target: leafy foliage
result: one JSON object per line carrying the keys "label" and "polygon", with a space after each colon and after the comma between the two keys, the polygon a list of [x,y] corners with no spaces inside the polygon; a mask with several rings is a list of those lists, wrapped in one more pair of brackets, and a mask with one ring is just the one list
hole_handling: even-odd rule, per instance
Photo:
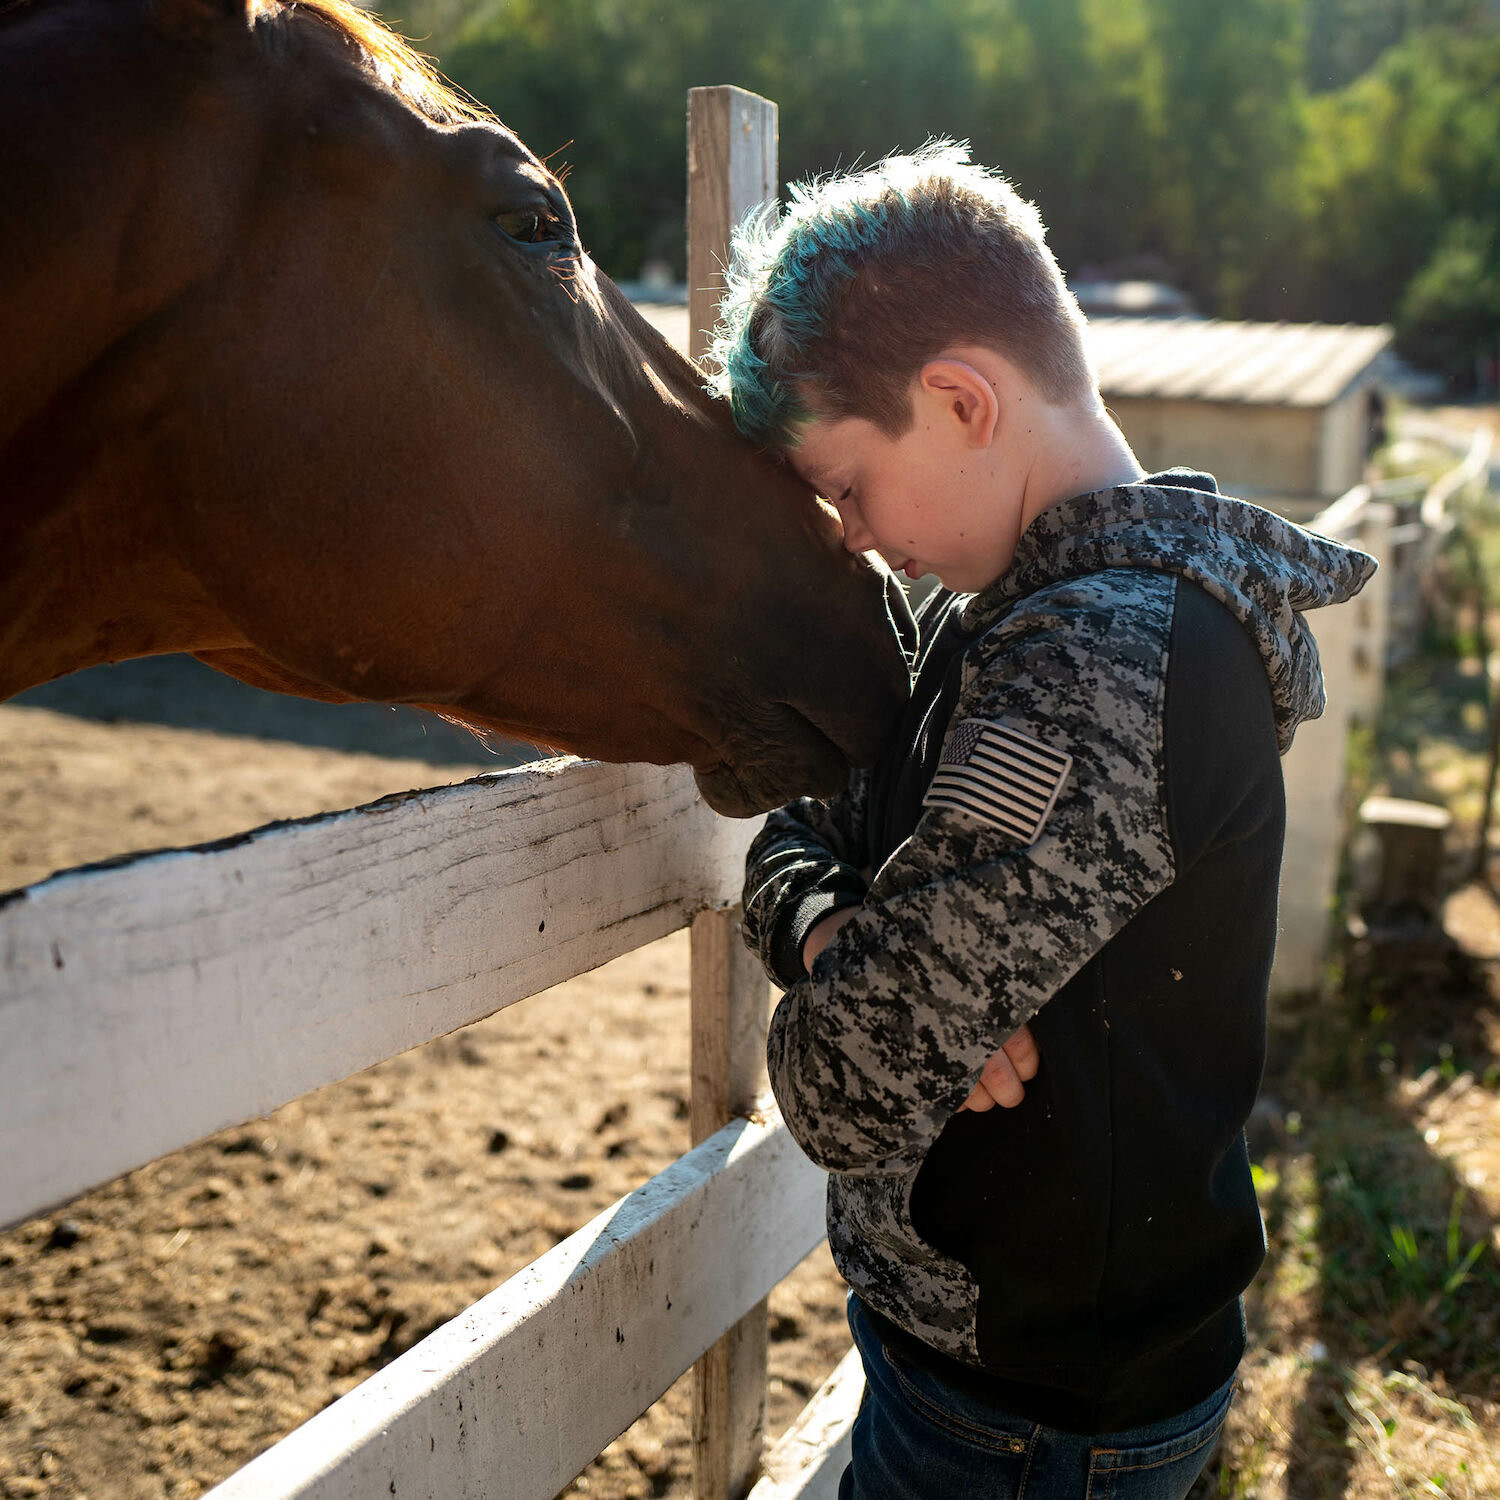
{"label": "leafy foliage", "polygon": [[1373,66],[1383,53],[1417,31],[1435,26],[1464,24],[1479,19],[1484,13],[1483,0],[1310,0],[1306,7],[1307,18],[1306,81],[1311,92],[1322,92],[1343,87]]}
{"label": "leafy foliage", "polygon": [[1450,225],[1430,258],[1408,285],[1400,305],[1398,325],[1400,349],[1415,362],[1435,368],[1463,370],[1468,362],[1500,353],[1500,219],[1485,223],[1461,218]]}
{"label": "leafy foliage", "polygon": [[445,69],[537,148],[573,165],[569,184],[587,240],[605,268],[632,277],[648,257],[682,268],[684,97],[690,85],[734,80],[781,105],[781,168],[788,179],[913,146],[936,134],[972,140],[978,159],[1001,165],[1040,207],[1065,269],[1159,276],[1186,287],[1209,314],[1372,322],[1400,317],[1409,350],[1428,360],[1472,372],[1473,357],[1459,325],[1489,317],[1500,232],[1500,22],[1489,0],[884,0],[743,0],[732,6],[683,0],[407,0],[406,30],[440,52]]}

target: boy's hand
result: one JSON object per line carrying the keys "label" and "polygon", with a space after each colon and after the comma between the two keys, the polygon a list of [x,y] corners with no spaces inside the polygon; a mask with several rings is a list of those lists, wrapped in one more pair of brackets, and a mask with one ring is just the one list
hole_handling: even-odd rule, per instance
{"label": "boy's hand", "polygon": [[1024,1083],[1034,1077],[1039,1067],[1039,1052],[1028,1026],[1023,1025],[1003,1042],[1002,1049],[987,1060],[978,1082],[959,1110],[986,1111],[997,1105],[1010,1109],[1021,1103],[1024,1096]]}

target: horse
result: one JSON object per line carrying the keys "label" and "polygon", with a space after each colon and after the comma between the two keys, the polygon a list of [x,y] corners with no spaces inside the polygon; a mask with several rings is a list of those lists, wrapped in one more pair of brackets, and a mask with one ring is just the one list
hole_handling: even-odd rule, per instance
{"label": "horse", "polygon": [[724,814],[749,815],[803,793],[828,794],[876,756],[908,693],[902,596],[887,569],[845,551],[836,517],[792,472],[741,439],[696,367],[670,347],[588,257],[560,179],[507,128],[452,88],[393,32],[345,0],[12,0],[0,10],[0,699],[83,666],[180,651],[256,686],[323,700],[414,704],[474,728],[596,758],[691,764],[705,799]]}

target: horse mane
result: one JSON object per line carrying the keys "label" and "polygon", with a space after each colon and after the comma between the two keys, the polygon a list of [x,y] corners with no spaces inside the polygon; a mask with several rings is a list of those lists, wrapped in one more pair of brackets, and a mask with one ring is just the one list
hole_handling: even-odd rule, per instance
{"label": "horse mane", "polygon": [[447,124],[493,119],[492,113],[445,78],[433,59],[416,51],[410,43],[374,14],[347,0],[251,0],[250,9],[252,21],[271,20],[297,12],[305,13],[332,30],[363,54],[367,65],[379,81],[436,123]]}
{"label": "horse mane", "polygon": [[[251,23],[272,22],[300,11],[311,16],[362,54],[366,65],[379,81],[437,124],[453,124],[494,119],[492,112],[447,80],[433,59],[416,51],[411,44],[375,15],[348,0],[249,0],[248,11]],[[26,11],[44,0],[0,0],[0,21]]]}

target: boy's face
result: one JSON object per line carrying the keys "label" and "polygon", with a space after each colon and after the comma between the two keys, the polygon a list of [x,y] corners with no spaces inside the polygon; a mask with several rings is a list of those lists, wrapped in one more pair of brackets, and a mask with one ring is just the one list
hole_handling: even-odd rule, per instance
{"label": "boy's face", "polygon": [[877,551],[893,570],[914,579],[930,574],[958,592],[977,592],[999,577],[1010,564],[1020,532],[1018,499],[1010,499],[1006,473],[997,469],[992,452],[969,441],[964,426],[941,408],[930,412],[919,395],[913,423],[901,437],[891,439],[865,419],[813,420],[787,457],[797,472],[836,507],[843,525],[845,545],[852,552]]}

